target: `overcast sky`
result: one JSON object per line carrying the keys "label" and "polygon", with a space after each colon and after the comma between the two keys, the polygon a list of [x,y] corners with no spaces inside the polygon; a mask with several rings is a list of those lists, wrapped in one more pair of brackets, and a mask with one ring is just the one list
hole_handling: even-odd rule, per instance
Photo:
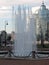
{"label": "overcast sky", "polygon": [[[5,9],[9,9],[9,7],[8,8],[5,6],[10,6],[15,5],[22,4],[20,5],[24,4],[25,5],[26,4],[34,6],[33,7],[33,11],[39,6],[40,6],[43,0],[0,0],[0,30],[4,30],[5,28],[5,21],[8,21],[9,26],[8,24],[7,27],[7,32],[11,32],[13,27],[11,16],[11,14],[10,13],[12,12],[9,12],[9,10],[6,11]],[[49,6],[49,0],[44,0],[45,5],[48,6]],[[4,17],[4,18],[3,19],[3,17]]]}
{"label": "overcast sky", "polygon": [[[0,6],[4,6],[5,4],[5,6],[9,5],[20,4],[32,4],[34,6],[38,5],[37,6],[44,0],[1,0],[0,1]],[[49,4],[49,0],[45,0],[44,1],[48,6]]]}

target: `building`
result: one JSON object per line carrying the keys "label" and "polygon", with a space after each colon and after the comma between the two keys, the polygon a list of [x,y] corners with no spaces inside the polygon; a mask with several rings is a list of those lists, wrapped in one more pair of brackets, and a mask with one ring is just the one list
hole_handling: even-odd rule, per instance
{"label": "building", "polygon": [[35,34],[40,35],[41,34],[41,30],[42,32],[45,40],[45,35],[48,30],[49,32],[49,11],[46,7],[43,1],[39,9],[37,14],[35,15],[36,21],[36,31],[37,33]]}

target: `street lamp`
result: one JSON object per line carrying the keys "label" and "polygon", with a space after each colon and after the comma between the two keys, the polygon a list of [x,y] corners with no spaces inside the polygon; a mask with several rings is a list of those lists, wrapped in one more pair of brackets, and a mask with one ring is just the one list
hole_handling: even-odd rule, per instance
{"label": "street lamp", "polygon": [[5,30],[6,32],[6,27],[8,24],[7,20],[6,22],[5,20]]}
{"label": "street lamp", "polygon": [[5,20],[5,47],[6,45],[6,27],[8,24],[7,20],[6,22]]}

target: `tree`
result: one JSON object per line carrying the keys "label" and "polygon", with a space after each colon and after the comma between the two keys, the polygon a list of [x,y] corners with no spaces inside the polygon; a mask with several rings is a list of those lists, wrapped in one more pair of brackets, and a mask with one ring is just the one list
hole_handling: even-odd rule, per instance
{"label": "tree", "polygon": [[42,27],[41,30],[41,44],[43,48],[44,46],[44,38],[42,30]]}
{"label": "tree", "polygon": [[11,35],[8,35],[7,38],[7,44],[11,44],[12,43],[11,40]]}
{"label": "tree", "polygon": [[1,43],[4,43],[6,47],[6,42],[7,36],[7,32],[3,30],[2,32],[1,30]]}
{"label": "tree", "polygon": [[45,36],[45,40],[48,41],[48,31],[46,31]]}
{"label": "tree", "polygon": [[37,37],[37,41],[40,41],[40,34],[38,34]]}

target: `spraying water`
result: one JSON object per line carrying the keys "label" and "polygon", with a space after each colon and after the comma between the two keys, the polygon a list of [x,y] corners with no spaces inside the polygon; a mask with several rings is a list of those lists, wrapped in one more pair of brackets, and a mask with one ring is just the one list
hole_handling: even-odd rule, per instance
{"label": "spraying water", "polygon": [[[32,18],[28,18],[29,20],[27,21],[27,16],[26,19],[24,17],[23,20],[19,18],[21,18],[21,14],[19,14],[19,16],[17,17],[17,20],[15,25],[17,26],[15,28],[16,35],[15,35],[14,53],[16,56],[28,56],[31,51],[36,51],[37,50],[37,47],[36,47],[36,34],[35,34],[35,30],[37,30],[35,29],[35,21],[33,17]],[[22,12],[19,10],[19,12]],[[23,26],[25,24],[25,26]],[[22,24],[22,23],[24,23]],[[20,6],[19,6],[20,7]],[[20,9],[20,8],[19,9]],[[25,15],[25,14],[24,14]],[[28,22],[28,23],[27,23]]]}

